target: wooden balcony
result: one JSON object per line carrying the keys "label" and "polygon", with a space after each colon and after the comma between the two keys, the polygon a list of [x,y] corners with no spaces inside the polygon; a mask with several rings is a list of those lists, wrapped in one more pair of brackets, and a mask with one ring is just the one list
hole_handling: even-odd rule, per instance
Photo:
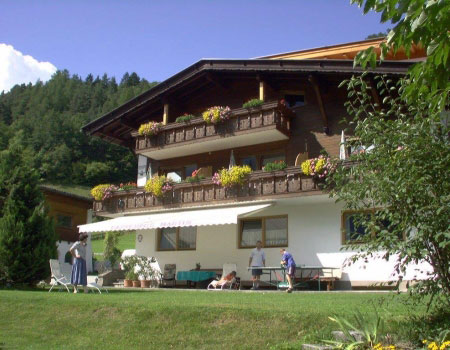
{"label": "wooden balcony", "polygon": [[144,192],[142,188],[130,191],[116,191],[111,198],[101,201],[94,201],[94,210],[97,214],[106,216],[123,213],[140,212],[169,208],[176,208],[224,203],[232,203],[246,201],[309,195],[323,193],[310,176],[305,176],[299,167],[289,167],[284,170],[271,172],[257,171],[250,174],[247,183],[241,187],[231,188],[226,189],[213,183],[211,179],[206,179],[194,184],[186,183],[175,184],[173,190],[165,194],[161,199]]}
{"label": "wooden balcony", "polygon": [[288,139],[290,126],[289,117],[292,113],[289,109],[274,102],[268,102],[257,108],[248,110],[243,108],[232,110],[230,119],[216,125],[207,123],[201,118],[194,119],[187,123],[172,123],[161,127],[159,134],[152,137],[143,136],[136,133],[132,134],[135,139],[135,152],[156,160],[159,160],[239,147],[284,140]]}

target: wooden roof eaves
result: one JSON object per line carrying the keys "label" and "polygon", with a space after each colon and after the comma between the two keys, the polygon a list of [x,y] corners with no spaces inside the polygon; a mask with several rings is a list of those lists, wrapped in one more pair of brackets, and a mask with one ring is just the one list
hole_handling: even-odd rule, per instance
{"label": "wooden roof eaves", "polygon": [[[152,88],[105,115],[102,116],[82,127],[82,131],[89,134],[93,134],[106,125],[115,120],[131,112],[156,99],[160,99],[173,88],[188,81],[200,73],[205,72],[246,72],[253,73],[266,72],[291,73],[296,72],[319,73],[362,73],[364,70],[360,67],[353,67],[353,61],[347,60],[334,60],[328,59],[312,60],[296,60],[278,59],[274,60],[262,59],[235,59],[231,60],[219,59],[203,59],[183,70]],[[384,62],[374,70],[368,69],[369,72],[384,74],[397,74],[404,75],[412,63],[399,61]]]}

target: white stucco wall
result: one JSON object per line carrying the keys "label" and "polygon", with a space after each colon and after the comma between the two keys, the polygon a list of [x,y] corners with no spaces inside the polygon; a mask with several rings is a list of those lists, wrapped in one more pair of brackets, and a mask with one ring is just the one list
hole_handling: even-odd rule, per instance
{"label": "white stucco wall", "polygon": [[[391,274],[394,269],[394,260],[387,262],[381,259],[372,259],[367,263],[361,262],[348,267],[343,267],[344,261],[353,253],[341,251],[341,216],[342,206],[324,196],[311,196],[296,199],[280,200],[273,206],[248,217],[256,217],[278,215],[288,215],[288,249],[293,255],[298,265],[338,267],[343,268],[342,281],[351,281],[353,285],[361,285],[394,280]],[[221,268],[224,263],[237,263],[238,276],[245,280],[250,280],[251,276],[247,269],[251,249],[238,249],[238,225],[221,225],[217,226],[201,226],[197,228],[197,246],[195,251],[177,251],[165,252],[156,250],[157,239],[155,230],[139,231],[136,236],[142,235],[142,242],[136,241],[136,254],[156,257],[162,269],[166,263],[177,263],[177,271],[194,269],[196,263],[200,263],[203,268]],[[278,248],[265,248],[266,258],[266,266],[279,266],[281,256]],[[412,267],[404,279],[412,279],[415,274],[414,267]],[[422,270],[429,270],[428,266],[421,266]]]}
{"label": "white stucco wall", "polygon": [[[58,241],[57,244],[58,259],[60,263],[64,263],[64,259],[66,254],[69,250],[70,248],[73,244],[73,242],[62,241]],[[87,262],[86,260],[87,269],[88,273],[93,271],[92,260],[92,249],[91,238],[91,234],[88,234],[88,239],[86,247],[86,252]]]}

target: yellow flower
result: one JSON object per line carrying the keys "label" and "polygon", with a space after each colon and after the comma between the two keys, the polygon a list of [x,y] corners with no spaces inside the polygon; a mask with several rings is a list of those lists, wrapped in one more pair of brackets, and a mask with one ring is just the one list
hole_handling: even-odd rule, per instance
{"label": "yellow flower", "polygon": [[307,160],[303,162],[302,162],[301,166],[302,172],[306,175],[311,175],[312,173],[311,164],[311,160]]}
{"label": "yellow flower", "polygon": [[148,180],[147,181],[144,187],[145,191],[152,194],[157,197],[161,197],[164,193],[163,191],[163,187],[166,182],[167,181],[165,176],[159,176],[155,175],[155,176]]}
{"label": "yellow flower", "polygon": [[247,175],[249,175],[252,171],[249,166],[234,166],[230,169],[223,169],[219,171],[219,177],[221,185],[225,187],[229,187],[233,185],[242,185],[245,180]]}
{"label": "yellow flower", "polygon": [[103,199],[105,192],[106,189],[112,185],[109,184],[102,184],[95,186],[91,191],[91,195],[92,195],[94,199],[98,201]]}

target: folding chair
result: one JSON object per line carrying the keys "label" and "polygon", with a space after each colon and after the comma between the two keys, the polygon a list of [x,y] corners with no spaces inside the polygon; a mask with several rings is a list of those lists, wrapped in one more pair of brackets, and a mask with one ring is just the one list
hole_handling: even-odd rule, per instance
{"label": "folding chair", "polygon": [[176,285],[176,264],[165,264],[164,269],[164,273],[159,276],[161,276],[160,281],[161,285],[171,281],[174,288]]}

